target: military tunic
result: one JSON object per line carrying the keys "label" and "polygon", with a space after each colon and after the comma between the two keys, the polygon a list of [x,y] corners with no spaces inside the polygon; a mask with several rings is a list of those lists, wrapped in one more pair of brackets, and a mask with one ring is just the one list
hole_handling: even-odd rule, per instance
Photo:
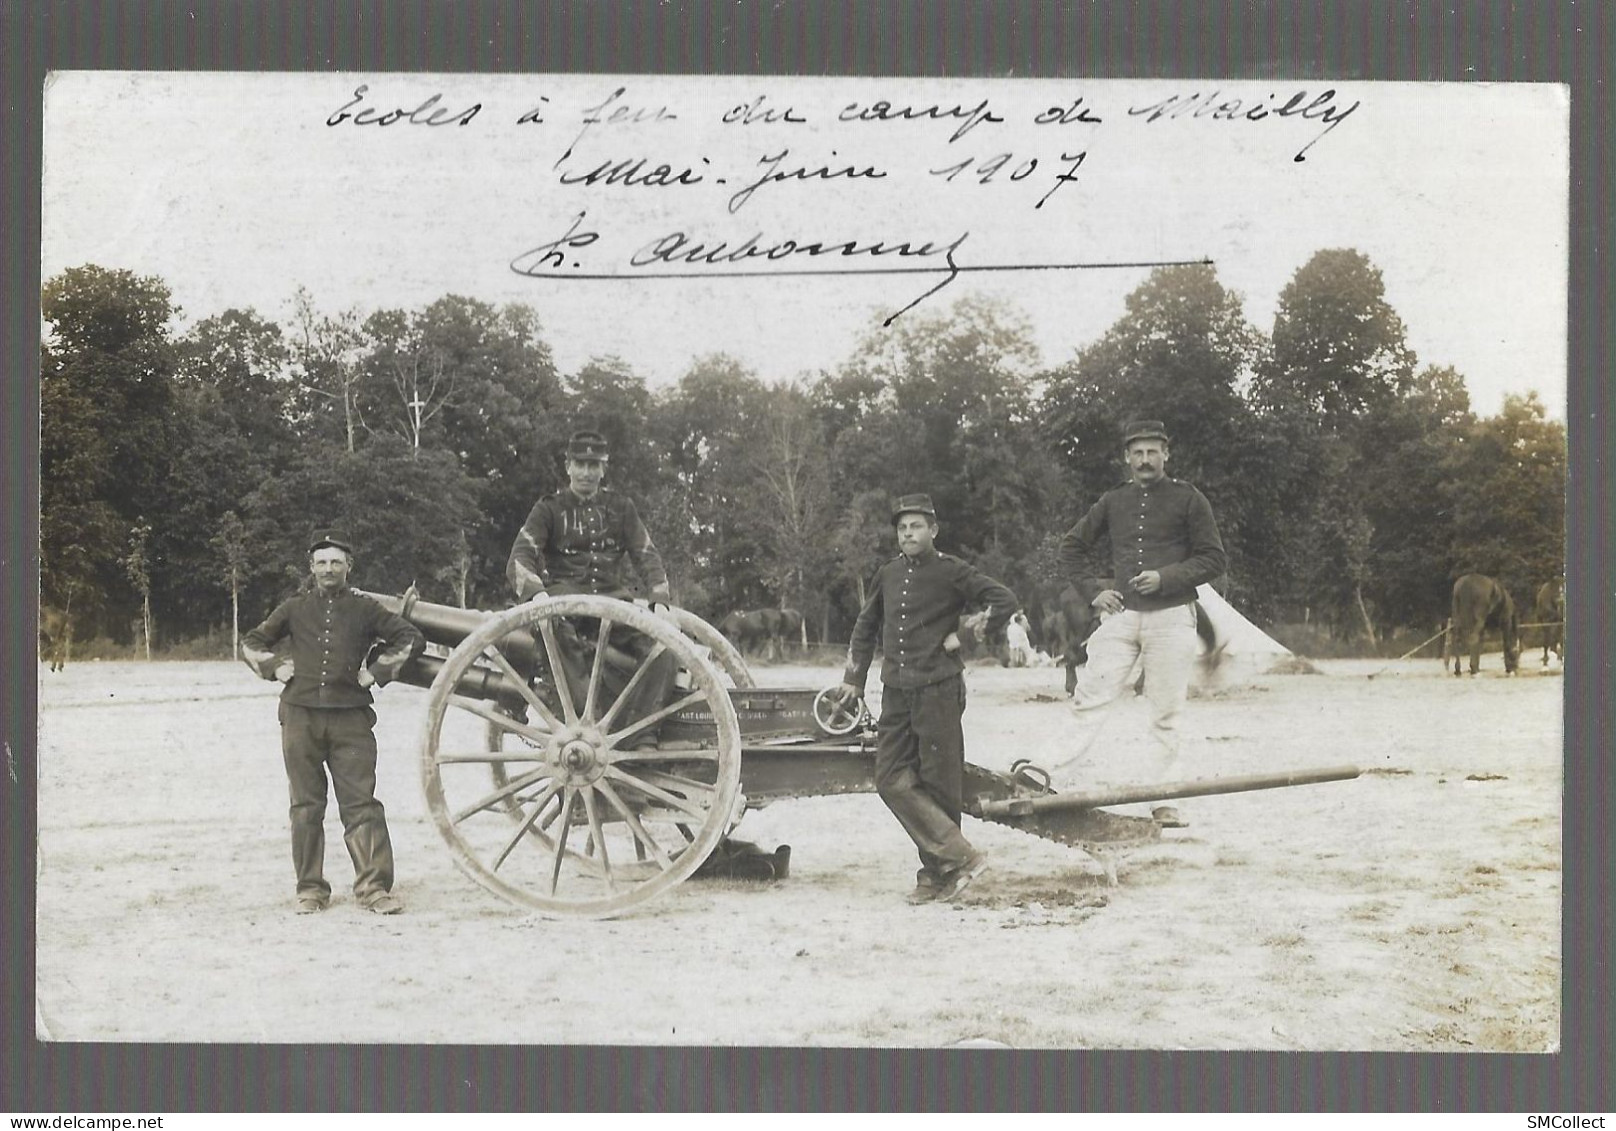
{"label": "military tunic", "polygon": [[515,540],[507,563],[507,577],[521,601],[545,590],[553,594],[597,594],[627,599],[631,594],[623,578],[623,563],[630,560],[651,597],[667,601],[670,588],[664,563],[632,501],[603,489],[587,500],[567,488],[536,503]]}
{"label": "military tunic", "polygon": [[[1227,569],[1227,559],[1209,502],[1199,490],[1185,481],[1168,478],[1147,486],[1132,482],[1105,493],[1090,511],[1062,538],[1059,549],[1059,566],[1091,600],[1100,590],[1100,579],[1108,577],[1123,596],[1125,609],[1149,612],[1191,603],[1195,598],[1195,587],[1219,577]],[[1156,594],[1136,594],[1126,582],[1147,569],[1160,572],[1162,587]],[[1108,536],[1112,551],[1110,563],[1105,563],[1096,552],[1101,539]]]}

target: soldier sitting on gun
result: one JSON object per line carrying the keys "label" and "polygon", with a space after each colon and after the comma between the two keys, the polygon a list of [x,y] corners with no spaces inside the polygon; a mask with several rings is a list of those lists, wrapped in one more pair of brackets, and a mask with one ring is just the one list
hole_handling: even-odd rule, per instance
{"label": "soldier sitting on gun", "polygon": [[[565,450],[569,487],[537,501],[516,538],[507,563],[507,577],[521,602],[548,595],[592,594],[628,600],[634,596],[624,583],[623,565],[630,561],[646,589],[653,607],[672,602],[665,566],[632,500],[601,487],[609,457],[609,444],[599,432],[581,429],[572,435]],[[632,723],[665,705],[676,674],[677,661],[665,651],[650,661],[623,708],[623,718]],[[641,634],[620,627],[612,633],[611,645],[644,661],[652,642]],[[581,643],[563,638],[569,680],[576,692],[584,686],[588,669],[581,656]],[[622,692],[632,674],[607,665],[603,678],[604,687],[612,696]],[[656,745],[657,728],[647,727],[624,742],[629,749]]]}

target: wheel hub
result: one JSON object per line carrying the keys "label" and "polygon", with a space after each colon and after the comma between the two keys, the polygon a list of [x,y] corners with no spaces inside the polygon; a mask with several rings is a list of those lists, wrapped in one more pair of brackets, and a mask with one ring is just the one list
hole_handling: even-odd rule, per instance
{"label": "wheel hub", "polygon": [[597,745],[583,737],[573,737],[562,742],[557,752],[556,764],[570,786],[592,783],[603,775],[606,764]]}

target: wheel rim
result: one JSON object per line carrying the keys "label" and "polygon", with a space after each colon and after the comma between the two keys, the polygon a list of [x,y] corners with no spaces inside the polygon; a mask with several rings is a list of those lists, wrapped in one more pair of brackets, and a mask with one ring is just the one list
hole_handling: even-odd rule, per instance
{"label": "wheel rim", "polygon": [[[512,902],[558,917],[607,917],[654,899],[696,871],[741,813],[739,728],[720,667],[673,624],[636,606],[600,596],[550,597],[494,615],[454,650],[432,687],[422,749],[423,783],[430,811],[458,866],[485,888]],[[689,678],[666,705],[636,721],[626,712],[634,692],[665,655]],[[630,750],[626,746],[645,728],[675,717],[685,738],[676,749]],[[454,690],[473,669],[502,677],[508,696],[499,702],[464,697]],[[648,649],[626,668],[618,628],[641,634],[629,642]],[[589,618],[587,634],[576,634],[573,618]],[[570,668],[573,678],[557,680],[548,673]]]}

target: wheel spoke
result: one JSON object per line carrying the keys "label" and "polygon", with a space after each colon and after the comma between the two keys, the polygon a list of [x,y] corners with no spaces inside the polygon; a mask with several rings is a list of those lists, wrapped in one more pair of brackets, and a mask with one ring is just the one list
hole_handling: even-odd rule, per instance
{"label": "wheel spoke", "polygon": [[707,811],[692,803],[655,785],[635,777],[616,766],[606,767],[607,776],[660,801],[666,805],[702,822],[707,817]]}
{"label": "wheel spoke", "polygon": [[582,715],[586,720],[594,718],[596,709],[602,674],[606,659],[611,622],[603,617],[600,621],[593,661]]}
{"label": "wheel spoke", "polygon": [[526,757],[520,750],[481,750],[477,751],[437,754],[435,759],[438,764],[471,763],[535,762],[542,760],[541,752],[535,751]]}
{"label": "wheel spoke", "polygon": [[572,696],[570,682],[564,662],[560,646],[556,638],[554,626],[549,618],[540,621],[539,626],[553,677],[567,725],[575,725],[578,721],[578,715]]}
{"label": "wheel spoke", "polygon": [[[630,724],[622,730],[608,735],[608,744],[614,746],[626,738],[631,737],[694,704],[705,700],[706,696],[705,691],[694,691],[678,700]],[[607,717],[601,721],[603,730],[609,725],[611,716],[622,701],[621,696]],[[646,669],[642,667],[636,674],[636,678]]]}
{"label": "wheel spoke", "polygon": [[548,707],[531,687],[527,679],[518,672],[496,644],[490,644],[484,648],[483,655],[490,659],[511,682],[516,685],[526,701],[551,730],[560,730],[561,724]]}
{"label": "wheel spoke", "polygon": [[666,651],[666,646],[658,640],[620,692],[606,713],[601,719],[599,725],[601,730],[608,730],[615,718],[657,659]]}
{"label": "wheel spoke", "polygon": [[449,700],[451,704],[508,732],[541,746],[549,740],[551,732],[535,727],[523,720],[516,719],[484,701],[452,694]]}
{"label": "wheel spoke", "polygon": [[673,862],[657,840],[646,831],[638,818],[625,803],[608,781],[603,778],[596,782],[596,786],[618,812],[635,837],[636,854],[639,859],[644,859],[644,852],[648,852],[664,870],[673,867]]}
{"label": "wheel spoke", "polygon": [[608,855],[607,845],[594,798],[594,789],[586,787],[582,792],[584,804],[593,842],[599,848],[599,861],[603,876],[609,888],[615,890],[617,886]]}
{"label": "wheel spoke", "polygon": [[570,828],[572,810],[577,791],[572,787],[567,787],[561,813],[561,826],[557,838],[550,882],[550,893],[553,897],[556,893],[561,868],[566,849],[566,843]]}
{"label": "wheel spoke", "polygon": [[552,772],[548,766],[541,766],[510,781],[466,807],[451,816],[452,823],[457,824],[478,812],[488,809],[530,785],[542,780]]}
{"label": "wheel spoke", "polygon": [[643,779],[668,789],[688,794],[693,792],[711,798],[716,791],[712,784],[679,775],[644,767],[637,770],[637,774]]}
{"label": "wheel spoke", "polygon": [[555,791],[560,788],[560,782],[554,782],[538,797],[531,813],[522,822],[491,864],[492,870],[497,871],[517,845],[533,826],[548,804]]}

